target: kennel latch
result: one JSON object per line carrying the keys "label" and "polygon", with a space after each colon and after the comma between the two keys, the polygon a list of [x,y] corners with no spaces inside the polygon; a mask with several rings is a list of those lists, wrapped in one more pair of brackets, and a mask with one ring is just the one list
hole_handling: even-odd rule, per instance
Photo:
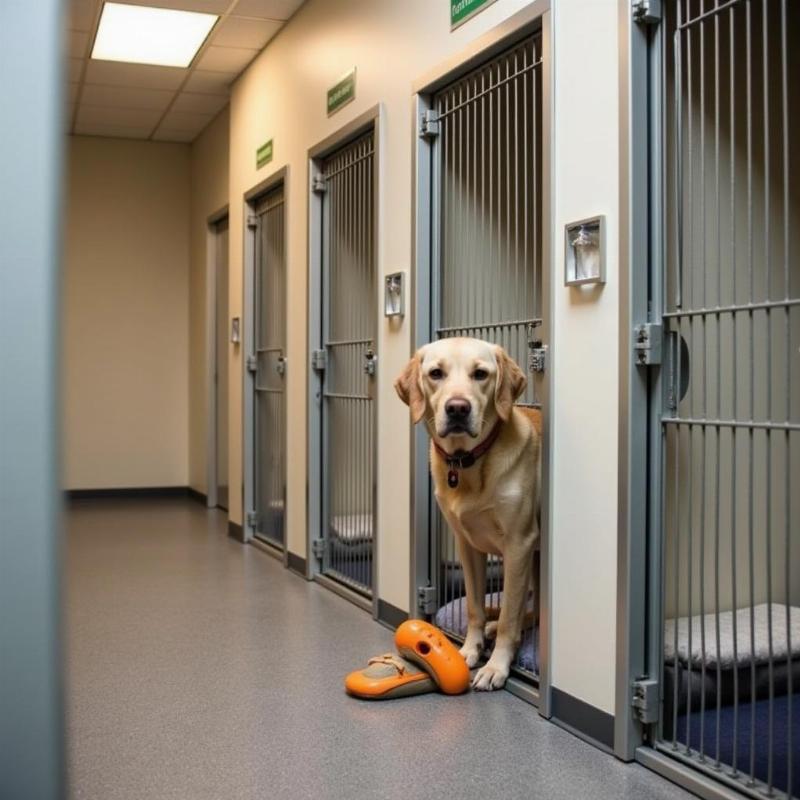
{"label": "kennel latch", "polygon": [[658,721],[659,713],[659,690],[658,681],[644,677],[638,679],[633,682],[631,704],[634,708],[634,712],[638,720],[644,724],[651,724]]}
{"label": "kennel latch", "polygon": [[420,612],[426,614],[433,614],[437,609],[437,591],[435,586],[420,586],[417,590],[417,604]]}
{"label": "kennel latch", "polygon": [[326,541],[322,538],[319,538],[312,541],[312,552],[315,558],[320,559],[324,558]]}
{"label": "kennel latch", "polygon": [[258,223],[258,219],[257,215],[253,214],[249,214],[247,217],[247,225],[248,229],[253,229],[257,228]]}
{"label": "kennel latch", "polygon": [[662,19],[661,0],[632,0],[631,8],[632,10],[632,17],[635,22],[642,24],[656,24]]}
{"label": "kennel latch", "polygon": [[311,356],[311,365],[314,370],[323,371],[327,368],[327,351],[324,349],[317,349],[312,351]]}
{"label": "kennel latch", "polygon": [[440,129],[439,115],[435,110],[431,109],[424,110],[420,116],[419,135],[422,138],[433,138],[439,135]]}
{"label": "kennel latch", "polygon": [[258,527],[259,521],[259,515],[257,511],[253,510],[249,510],[246,514],[246,522],[249,527],[255,529]]}
{"label": "kennel latch", "polygon": [[662,364],[662,326],[657,323],[645,323],[634,327],[634,361],[636,365],[646,366]]}
{"label": "kennel latch", "polygon": [[548,347],[539,340],[529,342],[528,363],[528,371],[533,372],[541,373],[546,370],[547,360],[547,355]]}
{"label": "kennel latch", "polygon": [[246,359],[246,368],[248,372],[253,373],[257,372],[258,362],[256,355],[248,355]]}
{"label": "kennel latch", "polygon": [[313,176],[312,181],[312,191],[315,193],[320,194],[325,192],[327,188],[325,175],[318,173]]}

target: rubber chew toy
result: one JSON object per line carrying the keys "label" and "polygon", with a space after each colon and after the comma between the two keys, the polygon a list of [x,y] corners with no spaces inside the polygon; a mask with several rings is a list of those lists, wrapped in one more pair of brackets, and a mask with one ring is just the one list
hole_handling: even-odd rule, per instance
{"label": "rubber chew toy", "polygon": [[395,644],[400,655],[424,669],[434,680],[443,693],[453,695],[462,693],[467,690],[470,682],[470,674],[466,662],[453,644],[437,627],[420,620],[409,620],[399,625],[395,635]]}

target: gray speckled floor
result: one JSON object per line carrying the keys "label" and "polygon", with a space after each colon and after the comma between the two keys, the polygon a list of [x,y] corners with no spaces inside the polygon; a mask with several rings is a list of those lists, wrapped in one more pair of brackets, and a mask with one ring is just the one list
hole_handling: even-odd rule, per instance
{"label": "gray speckled floor", "polygon": [[533,708],[507,693],[471,694],[456,698],[433,695],[381,703],[360,702],[344,696],[342,676],[370,656],[391,649],[392,635],[362,611],[322,588],[299,579],[258,549],[240,545],[225,535],[225,518],[189,500],[157,501],[85,501],[68,511],[67,566],[68,731],[71,797],[98,800],[285,798],[528,798],[689,798],[688,794],[637,765],[624,765],[538,717]]}

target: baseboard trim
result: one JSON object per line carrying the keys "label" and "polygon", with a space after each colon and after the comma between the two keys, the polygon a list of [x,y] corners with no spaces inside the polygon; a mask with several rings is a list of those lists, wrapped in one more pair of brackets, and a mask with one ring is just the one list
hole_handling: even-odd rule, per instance
{"label": "baseboard trim", "polygon": [[307,578],[307,564],[306,559],[295,554],[287,550],[287,565],[289,569],[305,579]]}
{"label": "baseboard trim", "polygon": [[187,493],[190,499],[200,503],[205,507],[207,507],[207,494],[204,493],[191,487],[187,487]]}
{"label": "baseboard trim", "polygon": [[551,687],[551,701],[552,721],[574,734],[605,751],[613,754],[614,736],[614,717],[607,713],[555,687]]}
{"label": "baseboard trim", "polygon": [[378,601],[378,621],[387,627],[393,630],[408,619],[408,613],[379,598]]}
{"label": "baseboard trim", "polygon": [[244,531],[242,525],[236,523],[230,520],[228,522],[228,535],[232,538],[242,543],[245,543]]}
{"label": "baseboard trim", "polygon": [[67,500],[72,501],[79,500],[141,498],[191,497],[205,502],[205,495],[187,486],[166,486],[162,487],[125,487],[105,488],[71,489],[65,490],[64,494]]}

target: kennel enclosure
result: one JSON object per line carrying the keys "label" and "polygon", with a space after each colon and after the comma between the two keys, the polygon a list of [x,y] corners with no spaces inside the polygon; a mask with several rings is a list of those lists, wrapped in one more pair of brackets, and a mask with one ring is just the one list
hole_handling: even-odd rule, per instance
{"label": "kennel enclosure", "polygon": [[651,36],[651,133],[653,213],[651,300],[654,320],[646,336],[661,335],[661,352],[651,376],[650,501],[652,509],[649,597],[649,674],[658,684],[657,718],[646,727],[647,742],[673,764],[664,770],[686,770],[749,797],[792,797],[800,793],[800,500],[796,491],[800,474],[800,264],[792,246],[800,220],[798,161],[792,145],[800,135],[799,60],[791,45],[800,37],[799,5],[781,0],[670,0]]}

